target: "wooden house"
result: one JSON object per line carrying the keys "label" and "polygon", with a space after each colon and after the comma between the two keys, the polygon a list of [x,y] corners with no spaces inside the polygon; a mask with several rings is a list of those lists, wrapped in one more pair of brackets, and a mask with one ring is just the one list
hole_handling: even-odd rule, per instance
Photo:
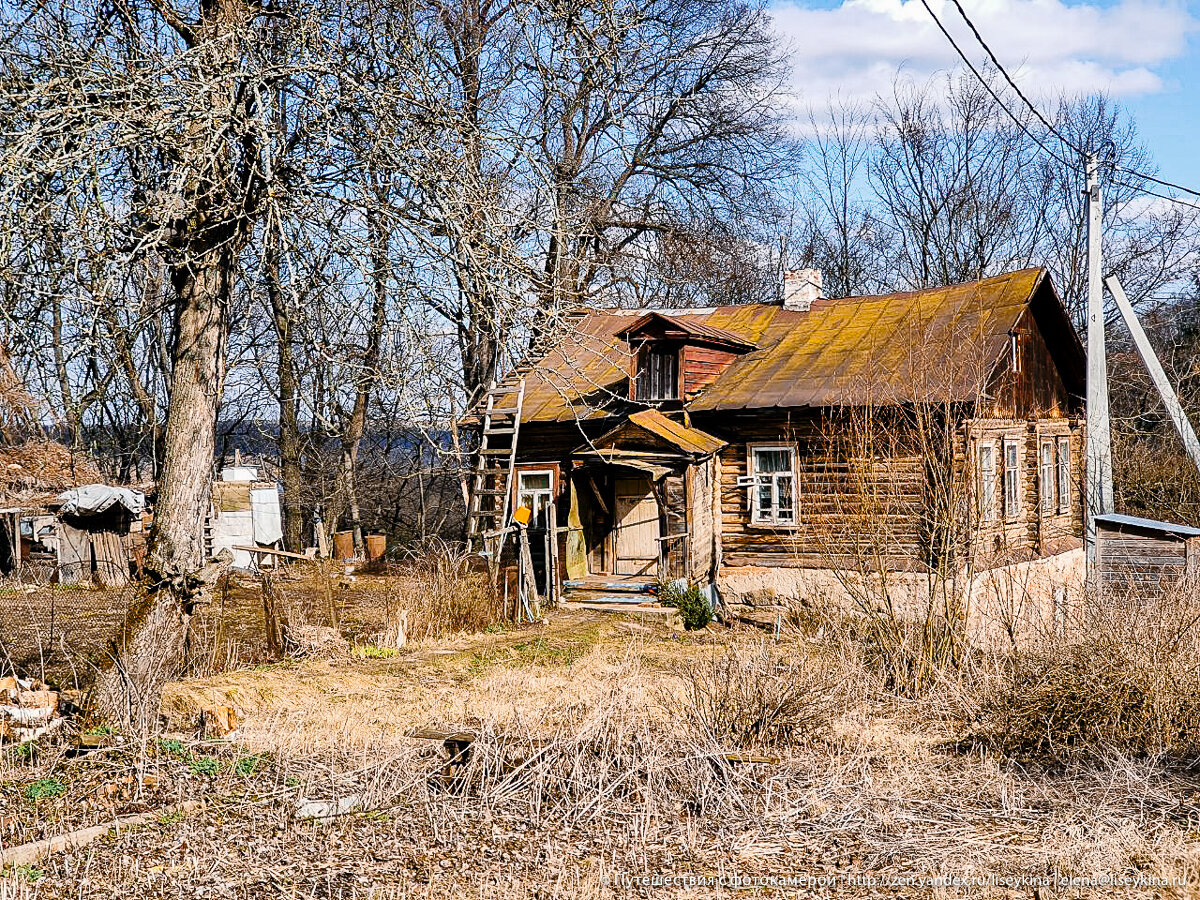
{"label": "wooden house", "polygon": [[[546,577],[573,584],[681,577],[748,596],[758,589],[793,595],[804,590],[805,573],[868,566],[915,573],[946,566],[998,567],[1078,552],[1082,544],[1081,479],[1085,381],[1085,352],[1045,270],[1034,268],[963,284],[891,295],[830,299],[785,284],[783,302],[698,309],[591,310],[575,316],[548,352],[522,367],[524,386],[510,508],[526,506],[534,511],[533,527],[554,525],[553,551],[534,560]],[[806,285],[819,284],[819,273],[803,272]]]}

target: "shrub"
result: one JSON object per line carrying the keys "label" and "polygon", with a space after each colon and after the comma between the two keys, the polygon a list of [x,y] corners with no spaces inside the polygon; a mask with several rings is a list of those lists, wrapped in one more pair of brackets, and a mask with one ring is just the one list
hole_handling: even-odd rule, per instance
{"label": "shrub", "polygon": [[1195,586],[1186,586],[1154,598],[1130,594],[1092,599],[1061,636],[1049,635],[1004,659],[997,675],[981,680],[971,712],[974,738],[1009,754],[1100,756],[1110,751],[1143,756],[1191,757],[1200,752],[1200,603]]}
{"label": "shrub", "polygon": [[659,584],[658,597],[661,604],[678,608],[685,630],[697,630],[706,627],[714,618],[708,599],[698,586],[690,583],[682,578]]}
{"label": "shrub", "polygon": [[814,653],[795,656],[795,650],[783,653],[764,642],[732,644],[705,660],[698,660],[678,672],[683,682],[685,718],[704,738],[741,747],[785,744],[801,738],[816,736],[828,729],[834,715],[845,709],[858,674],[839,670],[834,660]]}

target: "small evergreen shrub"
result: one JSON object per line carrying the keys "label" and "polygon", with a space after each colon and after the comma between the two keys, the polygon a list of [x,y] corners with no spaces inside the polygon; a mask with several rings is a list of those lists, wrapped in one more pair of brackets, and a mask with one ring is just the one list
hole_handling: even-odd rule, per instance
{"label": "small evergreen shrub", "polygon": [[698,586],[683,579],[677,579],[659,584],[658,595],[661,604],[678,608],[685,630],[697,630],[705,627],[713,620],[713,613],[708,599]]}

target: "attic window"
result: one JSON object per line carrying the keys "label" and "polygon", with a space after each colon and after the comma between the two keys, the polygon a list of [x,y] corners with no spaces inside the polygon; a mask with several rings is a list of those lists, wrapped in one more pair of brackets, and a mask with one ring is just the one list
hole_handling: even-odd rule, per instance
{"label": "attic window", "polygon": [[1010,333],[1010,349],[1011,371],[1019,374],[1022,370],[1022,353],[1021,338],[1019,332],[1014,331]]}
{"label": "attic window", "polygon": [[678,384],[679,382],[678,351],[651,345],[642,349],[639,353],[639,365],[637,381],[637,399],[647,401],[676,400],[679,396]]}

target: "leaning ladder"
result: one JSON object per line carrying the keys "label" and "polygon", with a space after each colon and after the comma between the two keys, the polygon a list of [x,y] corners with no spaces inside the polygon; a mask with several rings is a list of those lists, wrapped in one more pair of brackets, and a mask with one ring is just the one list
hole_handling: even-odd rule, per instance
{"label": "leaning ladder", "polygon": [[471,549],[477,549],[488,557],[490,571],[494,581],[498,575],[505,539],[509,531],[508,522],[511,505],[516,455],[525,391],[525,378],[521,378],[514,383],[492,381],[489,385],[483,412],[481,438],[473,477],[468,522],[468,541]]}

